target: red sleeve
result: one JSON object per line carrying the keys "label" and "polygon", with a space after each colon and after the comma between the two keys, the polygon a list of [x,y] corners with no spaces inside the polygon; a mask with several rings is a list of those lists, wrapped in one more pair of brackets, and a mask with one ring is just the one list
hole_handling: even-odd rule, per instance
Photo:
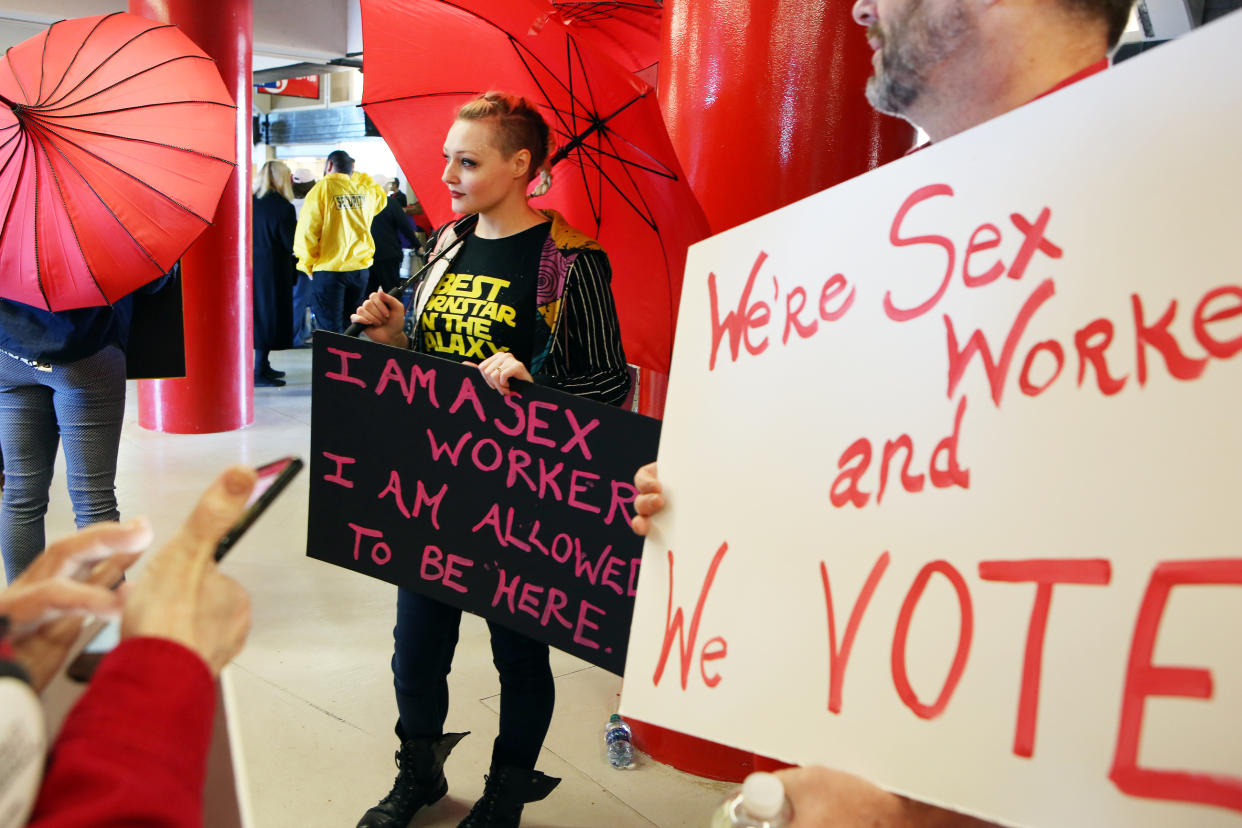
{"label": "red sleeve", "polygon": [[211,737],[215,702],[215,684],[204,662],[190,650],[170,640],[154,638],[127,639],[102,661],[85,694],[70,713],[52,749],[44,779],[29,828],[95,828],[201,826],[206,759]]}

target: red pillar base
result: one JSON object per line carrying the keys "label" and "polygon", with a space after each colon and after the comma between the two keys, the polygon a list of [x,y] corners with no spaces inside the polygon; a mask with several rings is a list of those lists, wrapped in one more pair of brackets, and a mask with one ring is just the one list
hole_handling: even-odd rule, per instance
{"label": "red pillar base", "polygon": [[651,369],[643,368],[640,373],[640,379],[638,393],[638,413],[657,419],[662,419],[667,393],[669,378],[668,374]]}
{"label": "red pillar base", "polygon": [[632,730],[633,741],[636,747],[658,761],[691,774],[720,781],[740,782],[755,769],[754,756],[750,753],[632,719],[626,719]]}

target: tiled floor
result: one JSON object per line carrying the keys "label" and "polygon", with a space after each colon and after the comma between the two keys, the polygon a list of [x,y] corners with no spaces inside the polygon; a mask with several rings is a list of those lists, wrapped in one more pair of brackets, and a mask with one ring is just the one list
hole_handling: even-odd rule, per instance
{"label": "tiled floor", "polygon": [[[395,599],[394,587],[304,557],[307,483],[304,473],[234,550],[223,566],[252,593],[254,624],[247,647],[230,670],[237,705],[231,712],[240,733],[245,782],[256,828],[352,828],[360,814],[384,794],[392,780],[395,712],[388,664]],[[602,728],[609,714],[616,711],[620,679],[574,658],[553,650],[558,702],[538,768],[564,780],[548,799],[525,809],[525,826],[702,826],[729,786],[690,776],[644,757],[635,770],[614,771],[603,757]],[[143,430],[137,423],[136,389],[131,384],[116,484],[123,516],[150,515],[161,538],[172,530],[216,471],[231,462],[258,464],[286,454],[306,455],[309,448],[310,396],[310,350],[274,352],[272,364],[288,373],[286,388],[255,390],[255,424],[239,431],[212,435],[170,435]],[[446,729],[472,731],[448,760],[449,796],[414,819],[413,826],[455,826],[481,792],[498,719],[498,688],[484,622],[466,615],[450,682],[453,702]],[[62,472],[57,474],[47,526],[50,538],[73,530]]]}

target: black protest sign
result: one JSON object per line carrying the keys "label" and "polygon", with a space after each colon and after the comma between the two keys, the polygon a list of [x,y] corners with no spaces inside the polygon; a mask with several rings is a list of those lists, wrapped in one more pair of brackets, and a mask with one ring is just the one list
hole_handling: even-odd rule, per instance
{"label": "black protest sign", "polygon": [[656,420],[535,385],[523,384],[506,397],[485,385],[475,367],[320,331],[314,340],[308,555],[424,594],[509,627],[620,675],[623,669],[643,542],[630,531],[635,468],[656,456],[659,428]]}

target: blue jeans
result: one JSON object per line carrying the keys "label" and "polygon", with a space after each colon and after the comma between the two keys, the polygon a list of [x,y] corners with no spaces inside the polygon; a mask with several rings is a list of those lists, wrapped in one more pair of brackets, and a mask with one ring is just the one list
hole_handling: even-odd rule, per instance
{"label": "blue jeans", "polygon": [[310,306],[310,300],[312,281],[307,275],[299,271],[297,275],[297,281],[293,287],[293,322],[294,332],[292,346],[297,347],[309,342],[312,334],[311,328],[305,313]]}
{"label": "blue jeans", "polygon": [[[448,678],[458,637],[462,611],[407,589],[399,589],[392,666],[402,734],[404,738],[441,736],[449,707]],[[555,701],[555,686],[549,662],[549,647],[489,621],[494,666],[499,671],[501,690],[499,734],[493,745],[493,762],[533,769],[550,725]]]}
{"label": "blue jeans", "polygon": [[340,333],[350,326],[349,317],[362,302],[368,281],[368,269],[344,272],[316,271],[311,283],[311,305],[319,328]]}
{"label": "blue jeans", "polygon": [[63,440],[66,462],[68,489],[78,527],[119,518],[114,485],[125,399],[125,355],[117,346],[109,346],[88,358],[42,370],[0,352],[0,431],[5,477],[0,517],[0,545],[8,582],[12,582],[45,547],[44,525],[58,444]]}

